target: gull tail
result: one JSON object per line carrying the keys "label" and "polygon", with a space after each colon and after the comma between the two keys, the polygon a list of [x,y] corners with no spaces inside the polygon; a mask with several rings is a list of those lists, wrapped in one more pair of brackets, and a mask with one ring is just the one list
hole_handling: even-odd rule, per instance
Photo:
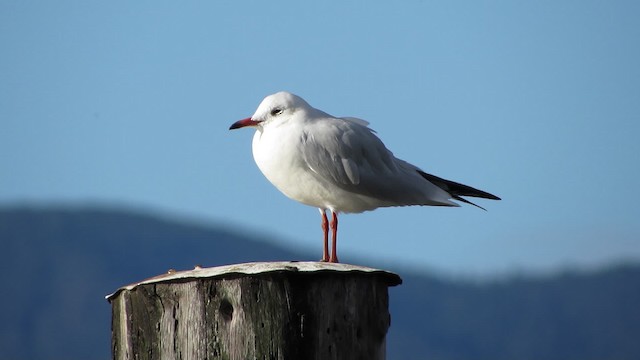
{"label": "gull tail", "polygon": [[486,211],[484,208],[476,204],[461,197],[462,196],[476,197],[494,200],[501,200],[500,198],[492,194],[476,189],[472,187],[441,178],[424,172],[420,170],[417,170],[420,175],[427,180],[450,194],[453,199],[475,206]]}

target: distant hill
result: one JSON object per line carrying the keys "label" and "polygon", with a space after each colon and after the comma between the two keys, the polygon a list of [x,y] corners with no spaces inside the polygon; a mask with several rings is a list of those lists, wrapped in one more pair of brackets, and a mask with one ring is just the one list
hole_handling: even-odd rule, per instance
{"label": "distant hill", "polygon": [[[197,264],[212,266],[238,262],[280,260],[311,260],[318,256],[298,253],[228,231],[135,212],[92,208],[71,210],[62,208],[0,208],[0,280],[2,287],[0,325],[0,359],[110,359],[110,306],[103,297],[122,285],[158,274],[171,268],[188,269]],[[392,322],[387,345],[389,359],[640,359],[640,264],[615,267],[593,273],[566,273],[544,278],[515,277],[509,280],[479,283],[449,281],[428,275],[400,272],[405,284],[390,290]]]}

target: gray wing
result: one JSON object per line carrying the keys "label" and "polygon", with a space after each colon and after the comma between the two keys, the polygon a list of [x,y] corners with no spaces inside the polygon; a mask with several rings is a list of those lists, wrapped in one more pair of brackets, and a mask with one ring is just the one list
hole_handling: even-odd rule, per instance
{"label": "gray wing", "polygon": [[303,135],[300,149],[304,162],[319,178],[349,191],[400,205],[421,204],[434,204],[451,205],[448,194],[419,175],[417,167],[396,158],[366,124],[363,120],[328,118],[313,123]]}

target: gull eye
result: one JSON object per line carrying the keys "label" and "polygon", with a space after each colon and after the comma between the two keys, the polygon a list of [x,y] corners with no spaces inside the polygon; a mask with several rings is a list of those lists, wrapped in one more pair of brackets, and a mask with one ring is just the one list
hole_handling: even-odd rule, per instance
{"label": "gull eye", "polygon": [[283,109],[279,108],[275,108],[271,110],[270,114],[273,116],[275,116],[281,114],[283,111]]}

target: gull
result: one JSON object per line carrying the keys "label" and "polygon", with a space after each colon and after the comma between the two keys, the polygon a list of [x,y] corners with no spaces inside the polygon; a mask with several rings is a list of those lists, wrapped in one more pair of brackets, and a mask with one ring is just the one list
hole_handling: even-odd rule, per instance
{"label": "gull", "polygon": [[[351,117],[335,117],[313,107],[299,96],[284,91],[267,96],[259,105],[253,116],[237,121],[230,126],[230,130],[246,127],[256,128],[252,143],[253,156],[257,165],[266,178],[286,196],[301,203],[318,208],[321,215],[321,225],[323,232],[323,255],[321,261],[337,263],[337,234],[339,213],[359,213],[385,207],[420,205],[425,206],[461,206],[455,200],[483,208],[463,198],[463,196],[500,200],[497,196],[468,186],[432,175],[405,161],[397,158],[386,147],[366,121]],[[329,256],[328,241],[329,228],[332,233],[332,248]],[[332,219],[330,224],[327,217],[327,210],[331,213]]]}

